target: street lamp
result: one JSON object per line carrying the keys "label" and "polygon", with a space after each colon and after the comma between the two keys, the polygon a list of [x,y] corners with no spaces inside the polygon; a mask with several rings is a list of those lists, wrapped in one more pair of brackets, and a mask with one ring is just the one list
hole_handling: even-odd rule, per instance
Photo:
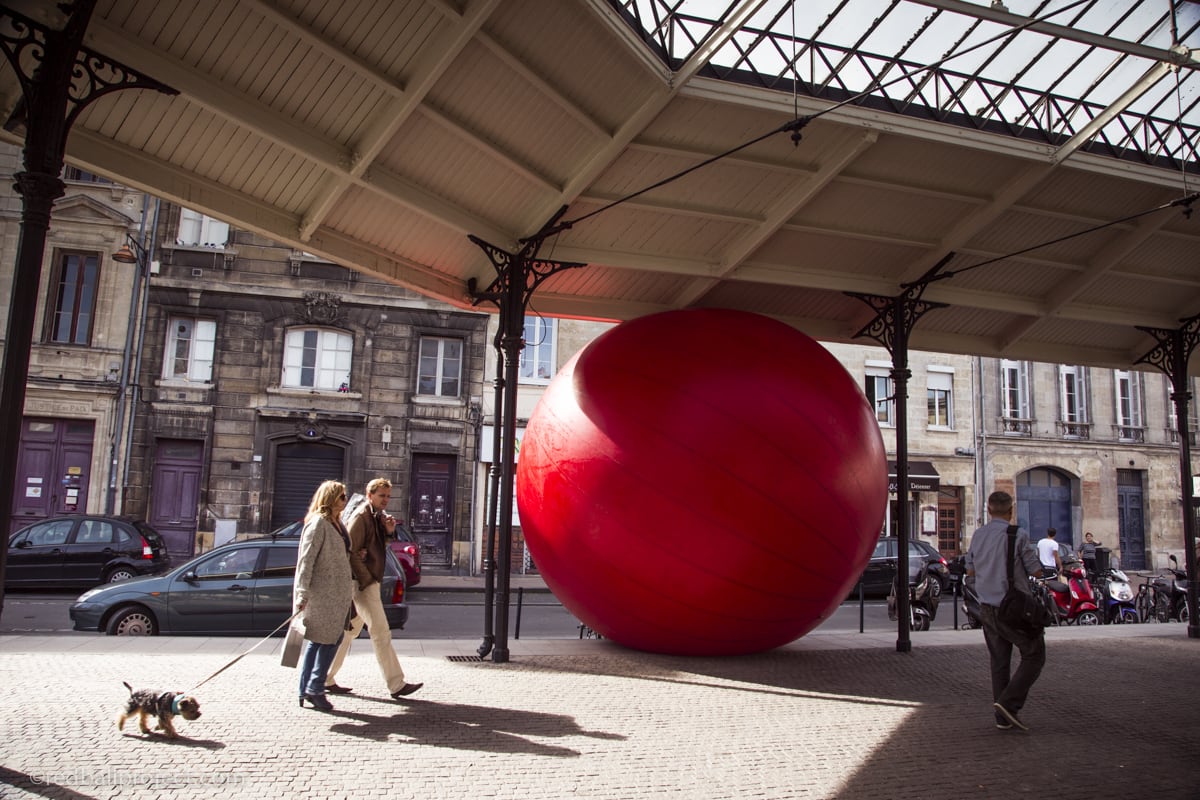
{"label": "street lamp", "polygon": [[112,260],[120,263],[137,265],[134,277],[134,288],[131,296],[129,316],[120,374],[120,379],[115,414],[115,428],[110,447],[110,461],[104,513],[111,515],[115,513],[115,505],[118,475],[118,449],[123,437],[128,392],[130,380],[130,364],[133,353],[134,338],[140,312],[140,302],[148,261],[148,251],[133,236],[126,234],[126,243],[111,256]]}
{"label": "street lamp", "polygon": [[[113,260],[121,263],[132,264],[138,264],[145,253],[144,248],[135,240],[127,234],[128,242],[112,255]],[[131,250],[131,245],[137,249],[137,254]]]}

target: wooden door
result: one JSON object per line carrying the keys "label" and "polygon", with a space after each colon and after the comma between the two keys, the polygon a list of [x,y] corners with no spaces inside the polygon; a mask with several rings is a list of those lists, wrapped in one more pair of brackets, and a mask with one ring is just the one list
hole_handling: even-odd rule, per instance
{"label": "wooden door", "polygon": [[203,452],[203,443],[196,440],[179,440],[161,439],[157,442],[151,487],[149,524],[158,531],[165,541],[172,564],[178,564],[191,558],[195,552],[195,537],[198,519]]}
{"label": "wooden door", "polygon": [[414,454],[408,523],[421,548],[422,565],[429,567],[450,567],[452,558],[452,539],[456,458],[452,456]]}
{"label": "wooden door", "polygon": [[88,511],[87,500],[91,477],[90,473],[94,432],[94,422],[84,420],[26,418],[23,422],[10,531],[36,521],[64,513],[84,513]]}

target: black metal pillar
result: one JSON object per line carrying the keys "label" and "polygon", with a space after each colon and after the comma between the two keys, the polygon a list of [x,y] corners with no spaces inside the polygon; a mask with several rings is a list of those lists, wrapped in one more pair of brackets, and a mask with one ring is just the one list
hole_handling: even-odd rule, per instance
{"label": "black metal pillar", "polygon": [[[503,417],[500,431],[499,482],[498,538],[496,545],[495,611],[495,623],[491,641],[493,662],[502,663],[509,661],[508,632],[516,442],[516,404],[520,357],[524,344],[523,340],[525,309],[536,288],[547,278],[564,269],[579,267],[584,264],[538,260],[536,254],[541,245],[554,231],[551,227],[565,211],[565,206],[537,235],[521,241],[522,248],[515,253],[509,253],[474,236],[468,237],[486,253],[497,272],[497,277],[485,292],[476,292],[474,280],[468,284],[468,289],[477,302],[488,299],[499,307],[499,327],[497,345],[503,364],[503,383],[497,415]],[[485,625],[485,640],[479,649],[481,656],[486,654],[488,632]]]}
{"label": "black metal pillar", "polygon": [[[487,538],[484,549],[484,619],[483,640],[477,650],[481,658],[486,658],[493,648],[494,641],[495,544],[496,540],[500,478],[500,461],[502,454],[500,420],[503,414],[505,383],[503,379],[504,357],[498,333],[495,341],[496,357],[496,376],[494,382],[494,408],[492,456],[488,482],[490,493],[487,506],[486,534]],[[501,322],[499,327],[503,329],[505,323]]]}
{"label": "black metal pillar", "polygon": [[58,4],[66,16],[63,29],[49,28],[6,8],[0,8],[0,46],[20,81],[23,96],[22,117],[8,121],[9,126],[26,127],[22,171],[15,175],[15,187],[22,199],[22,218],[11,291],[3,363],[0,374],[0,440],[5,446],[0,458],[0,614],[3,609],[4,586],[3,579],[11,522],[27,377],[45,245],[53,203],[65,193],[61,175],[68,132],[81,110],[97,98],[114,91],[131,88],[148,88],[171,94],[178,92],[81,45],[96,0],[76,0]]}
{"label": "black metal pillar", "polygon": [[1192,477],[1188,403],[1191,397],[1188,382],[1188,365],[1191,356],[1200,340],[1200,314],[1184,320],[1179,329],[1162,329],[1138,326],[1141,330],[1154,338],[1159,344],[1136,362],[1150,364],[1165,373],[1171,382],[1180,446],[1180,472],[1185,554],[1185,567],[1188,578],[1187,603],[1189,618],[1187,630],[1188,638],[1200,638],[1200,621],[1197,616],[1198,608],[1197,565],[1195,518]]}
{"label": "black metal pillar", "polygon": [[888,349],[892,359],[893,396],[896,409],[897,525],[897,571],[896,587],[898,627],[897,652],[911,652],[910,625],[910,601],[908,585],[909,565],[908,545],[911,538],[909,504],[909,477],[907,427],[907,388],[911,373],[908,367],[909,336],[916,323],[927,311],[947,306],[919,299],[930,281],[935,279],[936,273],[954,256],[951,252],[917,282],[908,286],[901,294],[891,297],[853,293],[846,293],[866,303],[876,311],[876,317],[852,338],[867,336]]}

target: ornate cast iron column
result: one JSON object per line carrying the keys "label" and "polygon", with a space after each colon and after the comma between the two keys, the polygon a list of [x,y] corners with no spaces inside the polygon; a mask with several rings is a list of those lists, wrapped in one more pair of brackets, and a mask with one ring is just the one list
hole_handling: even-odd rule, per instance
{"label": "ornate cast iron column", "polygon": [[1200,340],[1200,314],[1184,320],[1179,329],[1162,329],[1138,326],[1138,329],[1153,337],[1159,344],[1135,362],[1150,364],[1165,373],[1171,382],[1180,446],[1180,471],[1185,552],[1185,567],[1188,578],[1187,603],[1189,618],[1187,631],[1189,638],[1200,638],[1200,621],[1197,617],[1198,607],[1196,536],[1192,477],[1188,403],[1191,397],[1188,385],[1188,365],[1191,356]]}
{"label": "ornate cast iron column", "polygon": [[951,252],[918,281],[907,286],[901,294],[891,297],[854,293],[846,293],[870,305],[876,312],[876,317],[851,338],[869,337],[887,349],[893,361],[891,373],[896,411],[896,458],[898,531],[896,586],[898,626],[897,652],[911,652],[910,625],[910,601],[908,587],[909,563],[908,544],[911,538],[909,504],[909,476],[907,430],[907,386],[911,373],[908,367],[909,335],[919,319],[930,310],[946,307],[946,304],[923,301],[921,296],[938,271],[953,257]]}
{"label": "ornate cast iron column", "polygon": [[6,8],[0,8],[0,48],[14,69],[24,98],[7,126],[26,126],[22,171],[14,175],[17,192],[22,196],[21,230],[17,249],[0,386],[0,441],[10,444],[0,459],[0,613],[3,607],[3,578],[12,509],[28,369],[45,243],[53,204],[65,192],[61,177],[67,133],[83,108],[104,95],[123,89],[151,89],[171,95],[178,92],[81,45],[96,0],[76,0],[56,4],[67,16],[62,30],[52,29]]}
{"label": "ornate cast iron column", "polygon": [[[479,649],[482,658],[491,649],[494,663],[509,661],[508,632],[516,440],[516,404],[520,357],[523,346],[525,309],[534,292],[544,280],[562,270],[585,266],[579,263],[538,260],[535,255],[545,239],[554,232],[553,224],[566,211],[565,206],[537,235],[520,241],[522,248],[515,253],[507,252],[474,236],[468,237],[486,253],[498,275],[485,292],[476,292],[474,280],[467,285],[476,302],[485,300],[495,303],[499,310],[499,329],[496,340],[497,350],[503,361],[503,379],[499,377],[500,367],[498,363],[497,395],[502,399],[496,410],[497,421],[503,415],[503,422],[498,431],[499,457],[493,461],[493,470],[499,463],[499,478],[489,510],[493,509],[499,496],[497,558],[487,566],[488,573],[498,570],[495,579],[485,574],[485,638]],[[495,618],[494,633],[487,627],[492,615],[493,603]]]}
{"label": "ornate cast iron column", "polygon": [[[489,495],[487,507],[486,541],[484,549],[484,623],[483,640],[477,650],[481,658],[486,658],[494,646],[493,601],[495,585],[495,545],[500,479],[501,439],[500,424],[493,424],[492,456],[488,479]],[[498,331],[494,343],[496,354],[496,375],[494,381],[494,413],[496,423],[503,416],[504,400],[504,353]],[[470,292],[477,300],[482,298],[475,294],[475,286],[473,278],[469,284]]]}

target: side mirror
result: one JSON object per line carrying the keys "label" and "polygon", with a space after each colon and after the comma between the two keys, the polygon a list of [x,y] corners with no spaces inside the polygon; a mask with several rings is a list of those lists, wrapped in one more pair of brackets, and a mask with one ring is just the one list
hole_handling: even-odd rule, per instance
{"label": "side mirror", "polygon": [[1170,554],[1168,560],[1171,565],[1173,569],[1178,569],[1178,559],[1174,554]]}
{"label": "side mirror", "polygon": [[24,539],[15,545],[17,549],[25,549],[31,547],[31,543],[28,539]]}
{"label": "side mirror", "polygon": [[183,574],[182,579],[190,584],[198,582],[198,578],[196,573],[193,569]]}

